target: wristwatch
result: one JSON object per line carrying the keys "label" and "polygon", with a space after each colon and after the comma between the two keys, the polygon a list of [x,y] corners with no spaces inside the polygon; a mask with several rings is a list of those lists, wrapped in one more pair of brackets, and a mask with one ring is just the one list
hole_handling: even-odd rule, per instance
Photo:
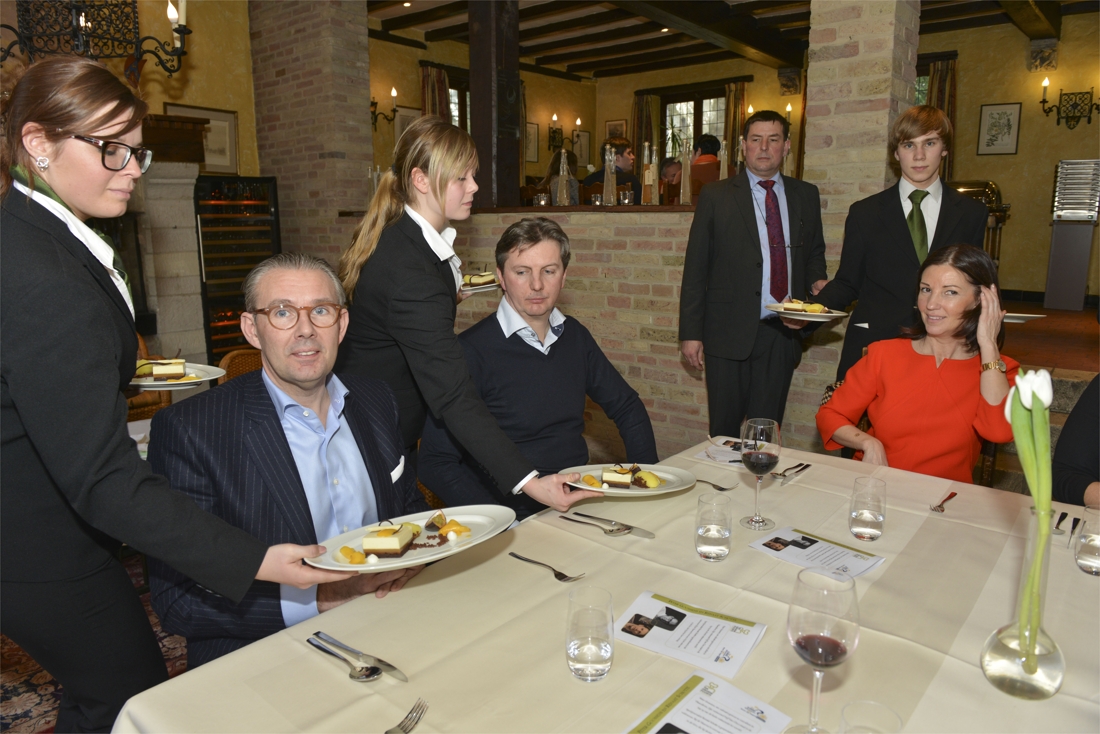
{"label": "wristwatch", "polygon": [[1003,360],[999,359],[995,361],[982,364],[982,372],[993,369],[996,369],[1003,373],[1007,373],[1007,365]]}

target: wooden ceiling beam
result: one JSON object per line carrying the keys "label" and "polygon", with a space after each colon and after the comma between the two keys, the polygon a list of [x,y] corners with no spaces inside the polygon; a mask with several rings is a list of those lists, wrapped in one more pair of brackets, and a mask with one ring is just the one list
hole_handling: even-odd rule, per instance
{"label": "wooden ceiling beam", "polygon": [[391,7],[401,4],[401,0],[367,0],[367,7],[368,15],[385,9]]}
{"label": "wooden ceiling beam", "polygon": [[519,32],[519,39],[520,43],[564,32],[596,27],[627,20],[634,18],[635,14],[626,10],[610,10],[552,23],[545,24],[524,29]]}
{"label": "wooden ceiling beam", "polygon": [[738,54],[728,51],[718,51],[713,53],[679,59],[674,59],[666,61],[657,61],[645,64],[632,65],[602,70],[593,73],[596,78],[603,78],[652,71],[669,69],[739,58]]}
{"label": "wooden ceiling beam", "polygon": [[777,31],[759,26],[754,19],[734,14],[734,9],[722,0],[698,0],[691,2],[674,2],[667,0],[612,0],[612,4],[710,43],[716,47],[732,52],[773,68],[802,67],[803,50],[782,37]]}
{"label": "wooden ceiling beam", "polygon": [[962,20],[1004,13],[1003,8],[997,3],[984,0],[957,3],[949,5],[941,5],[926,9],[922,9],[920,21],[922,26],[927,23]]}
{"label": "wooden ceiling beam", "polygon": [[712,52],[716,49],[710,44],[705,42],[698,42],[693,44],[666,49],[657,53],[647,52],[570,64],[566,67],[566,71],[572,73],[618,67],[633,64],[650,63],[656,58],[669,59],[678,58]]}
{"label": "wooden ceiling beam", "polygon": [[999,4],[1009,16],[1015,26],[1031,40],[1050,39],[1056,39],[1060,37],[1061,24],[1061,10],[1060,3],[1055,0],[1028,1],[1024,0],[1000,0]]}
{"label": "wooden ceiling beam", "polygon": [[432,7],[423,11],[402,14],[382,21],[382,30],[389,31],[408,28],[430,23],[467,13],[469,9],[469,3],[465,0]]}
{"label": "wooden ceiling beam", "polygon": [[667,33],[657,37],[623,44],[608,45],[537,57],[534,62],[541,65],[564,63],[589,59],[613,57],[646,50],[651,50],[675,45],[691,39],[688,35],[679,33]]}
{"label": "wooden ceiling beam", "polygon": [[957,19],[949,19],[928,23],[922,23],[920,30],[921,35],[974,28],[993,26],[1012,22],[1007,13]]}
{"label": "wooden ceiling beam", "polygon": [[620,40],[659,32],[663,26],[654,22],[649,22],[613,29],[607,30],[581,36],[576,36],[530,46],[521,46],[519,51],[521,56],[535,56],[550,51],[562,51],[566,49],[615,40]]}
{"label": "wooden ceiling beam", "polygon": [[[519,11],[519,20],[521,24],[541,18],[564,14],[582,8],[591,7],[593,3],[582,0],[554,0],[549,2],[524,8]],[[468,27],[466,23],[459,23],[425,32],[425,41],[431,41],[452,40],[467,41]]]}

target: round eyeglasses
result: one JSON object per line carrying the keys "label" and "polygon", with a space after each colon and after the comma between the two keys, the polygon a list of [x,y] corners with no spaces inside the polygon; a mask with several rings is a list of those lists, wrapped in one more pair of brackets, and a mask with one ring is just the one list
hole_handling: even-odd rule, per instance
{"label": "round eyeglasses", "polygon": [[97,138],[74,135],[69,135],[70,138],[82,141],[100,148],[102,164],[106,169],[114,171],[121,171],[127,166],[133,156],[136,160],[141,172],[145,173],[151,164],[153,157],[153,151],[143,147],[132,147],[119,142],[101,140]]}
{"label": "round eyeglasses", "polygon": [[322,303],[309,306],[297,307],[289,305],[280,305],[262,309],[254,309],[249,313],[265,315],[274,328],[282,330],[289,330],[298,323],[299,313],[303,311],[307,312],[310,322],[318,328],[325,328],[333,326],[338,320],[343,307],[333,303]]}

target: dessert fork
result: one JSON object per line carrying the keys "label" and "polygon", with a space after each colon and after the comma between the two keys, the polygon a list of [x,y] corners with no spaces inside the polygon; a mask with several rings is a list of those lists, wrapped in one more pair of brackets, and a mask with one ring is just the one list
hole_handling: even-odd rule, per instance
{"label": "dessert fork", "polygon": [[939,513],[945,513],[944,504],[949,501],[956,496],[957,496],[957,492],[951,492],[948,496],[943,499],[939,504],[934,506],[930,506],[930,510]]}
{"label": "dessert fork", "polygon": [[428,708],[428,704],[422,699],[418,699],[408,714],[394,727],[387,730],[384,734],[409,734],[417,725]]}
{"label": "dessert fork", "polygon": [[519,555],[513,552],[509,552],[509,555],[520,560],[547,568],[552,571],[556,579],[564,583],[573,582],[583,577],[585,573],[575,576],[568,576],[548,565]]}
{"label": "dessert fork", "polygon": [[734,480],[732,485],[728,487],[723,487],[714,482],[709,480],[701,479],[697,478],[697,480],[705,483],[711,486],[718,491],[723,492],[728,491],[735,488],[740,485],[738,480]]}

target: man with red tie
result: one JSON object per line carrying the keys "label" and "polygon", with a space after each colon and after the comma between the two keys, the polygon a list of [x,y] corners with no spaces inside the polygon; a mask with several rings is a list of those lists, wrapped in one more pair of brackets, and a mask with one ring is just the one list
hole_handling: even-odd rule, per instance
{"label": "man with red tie", "polygon": [[768,418],[781,422],[793,372],[802,358],[802,322],[782,320],[766,306],[792,298],[804,300],[826,284],[825,244],[822,232],[819,191],[814,186],[778,173],[790,147],[788,121],[779,112],[763,110],[747,118],[742,131],[742,145],[746,169],[737,176],[704,187],[697,205],[686,252],[681,295],[679,336],[683,355],[690,366],[706,373],[711,435],[739,436],[741,423],[747,418]]}

